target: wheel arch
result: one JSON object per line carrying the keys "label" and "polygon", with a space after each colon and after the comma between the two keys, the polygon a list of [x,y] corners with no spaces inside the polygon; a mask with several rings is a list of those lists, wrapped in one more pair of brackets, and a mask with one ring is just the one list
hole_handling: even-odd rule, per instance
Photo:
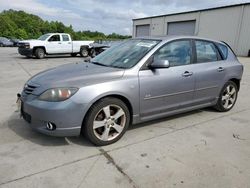
{"label": "wheel arch", "polygon": [[85,48],[88,50],[90,50],[90,46],[88,45],[82,45],[81,44],[80,49]]}
{"label": "wheel arch", "polygon": [[45,54],[47,54],[45,46],[37,46],[33,47],[33,56],[34,54],[36,49],[40,48],[44,50]]}
{"label": "wheel arch", "polygon": [[86,117],[88,114],[91,107],[99,101],[105,98],[115,98],[120,100],[125,103],[126,106],[128,107],[130,115],[130,124],[132,124],[133,120],[133,108],[132,104],[128,98],[120,94],[108,94],[104,96],[102,96],[99,98],[95,99],[95,101],[90,104],[92,105],[88,106],[88,109],[87,109],[82,122],[82,127],[83,129],[85,118],[86,120]]}
{"label": "wheel arch", "polygon": [[241,80],[236,78],[232,78],[228,80],[231,81],[235,83],[239,92],[240,89],[240,82]]}

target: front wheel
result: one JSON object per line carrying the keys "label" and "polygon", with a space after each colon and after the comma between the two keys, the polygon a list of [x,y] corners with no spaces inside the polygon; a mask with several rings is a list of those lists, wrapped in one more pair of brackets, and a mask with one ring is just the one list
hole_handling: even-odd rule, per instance
{"label": "front wheel", "polygon": [[129,125],[130,121],[130,114],[128,109],[125,103],[120,100],[116,98],[104,98],[99,101],[91,107],[85,119],[83,126],[83,132],[86,137],[94,144],[100,146],[111,144],[119,140],[123,135],[126,131]]}
{"label": "front wheel", "polygon": [[44,49],[40,48],[37,48],[35,51],[35,55],[37,59],[43,59],[45,57],[45,53]]}
{"label": "front wheel", "polygon": [[215,104],[215,109],[216,109],[221,112],[226,112],[232,109],[236,102],[238,94],[238,89],[237,85],[233,82],[232,81],[228,81],[224,86],[221,91],[219,98],[216,105]]}

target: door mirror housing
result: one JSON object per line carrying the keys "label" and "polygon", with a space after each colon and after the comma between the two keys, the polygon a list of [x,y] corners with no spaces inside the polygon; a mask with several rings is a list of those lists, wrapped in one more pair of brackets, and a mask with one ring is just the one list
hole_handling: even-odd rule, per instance
{"label": "door mirror housing", "polygon": [[156,69],[159,68],[157,69],[164,68],[169,68],[170,66],[170,64],[168,60],[156,60],[154,59],[150,66],[150,68],[155,69]]}

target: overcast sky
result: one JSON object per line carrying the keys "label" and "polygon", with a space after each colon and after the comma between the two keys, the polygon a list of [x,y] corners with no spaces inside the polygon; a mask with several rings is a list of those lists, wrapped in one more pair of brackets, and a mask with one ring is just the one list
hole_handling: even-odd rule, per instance
{"label": "overcast sky", "polygon": [[44,19],[51,21],[52,20],[57,20],[62,22],[67,25],[71,24],[75,30],[86,30],[99,31],[108,34],[114,32],[121,34],[126,34],[131,35],[132,29],[132,19],[135,18],[164,14],[208,8],[212,7],[250,2],[250,0],[173,0],[98,0],[27,0],[0,0],[0,11],[7,9],[24,10],[24,11],[38,15]]}

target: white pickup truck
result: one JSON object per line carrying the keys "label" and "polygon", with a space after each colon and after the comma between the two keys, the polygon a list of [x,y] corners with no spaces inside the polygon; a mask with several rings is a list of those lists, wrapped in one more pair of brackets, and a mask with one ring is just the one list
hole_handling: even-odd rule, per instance
{"label": "white pickup truck", "polygon": [[79,54],[83,57],[87,57],[89,55],[91,47],[90,44],[91,44],[95,41],[72,41],[71,37],[69,34],[63,33],[49,33],[39,37],[37,40],[30,40],[20,41],[18,50],[19,54],[29,57],[35,56],[36,58],[41,59],[45,57],[45,55],[60,54],[70,54],[73,56],[77,56],[75,55]]}

